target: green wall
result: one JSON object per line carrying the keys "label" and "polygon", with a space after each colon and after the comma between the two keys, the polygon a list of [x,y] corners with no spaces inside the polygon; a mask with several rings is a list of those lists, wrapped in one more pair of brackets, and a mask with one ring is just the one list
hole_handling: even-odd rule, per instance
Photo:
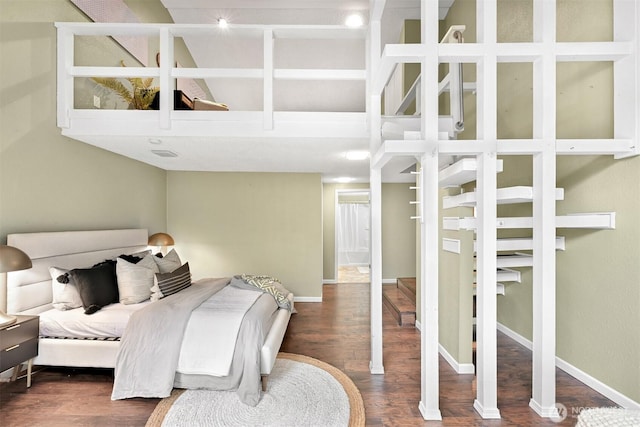
{"label": "green wall", "polygon": [[[415,191],[409,189],[411,184],[387,183],[382,185],[382,275],[383,281],[394,281],[398,277],[415,277],[416,271],[415,256],[415,221],[409,218],[415,214],[414,207],[408,202],[415,199]],[[323,188],[323,278],[325,282],[333,282],[337,280],[335,276],[335,214],[336,190],[369,189],[369,184],[336,184],[324,183]]]}
{"label": "green wall", "polygon": [[[575,367],[635,401],[640,403],[640,333],[640,219],[640,156],[616,161],[610,156],[566,156],[557,158],[557,186],[565,189],[565,200],[557,203],[557,214],[613,211],[617,213],[615,230],[592,230],[558,229],[558,235],[566,236],[566,251],[557,253],[557,356]],[[611,63],[563,63],[557,66],[557,138],[611,138],[613,134],[613,111],[612,104],[613,82]],[[498,138],[530,138],[532,133],[532,73],[530,64],[500,64],[498,70]],[[557,41],[579,41],[612,40],[612,12],[610,0],[560,0],[557,9]],[[508,283],[505,296],[498,296],[498,321],[529,340],[532,336],[532,273],[530,268],[522,268],[522,283]],[[498,41],[528,41],[532,40],[531,0],[499,0],[498,5]],[[532,165],[530,156],[503,157],[505,171],[498,175],[498,187],[532,184]],[[447,25],[470,22],[475,16],[475,0],[457,0],[446,19]],[[531,216],[531,205],[499,206],[499,216]],[[530,235],[530,229],[498,233],[500,237]],[[465,133],[476,131],[467,121]],[[473,35],[465,33],[468,42]]]}
{"label": "green wall", "polygon": [[322,187],[320,174],[239,173],[219,172],[168,172],[168,230],[176,242],[176,249],[181,257],[189,261],[194,278],[209,277],[225,277],[241,273],[270,275],[279,278],[286,287],[298,297],[322,297]]}
{"label": "green wall", "polygon": [[[0,134],[0,240],[4,241],[9,233],[22,232],[144,227],[153,232],[166,230],[166,175],[164,171],[64,137],[56,124],[56,33],[53,21],[87,21],[68,0],[18,1],[1,0],[0,5]],[[124,56],[120,47],[109,41],[102,45],[100,50],[92,50],[79,46],[83,54],[99,56],[107,55]]]}

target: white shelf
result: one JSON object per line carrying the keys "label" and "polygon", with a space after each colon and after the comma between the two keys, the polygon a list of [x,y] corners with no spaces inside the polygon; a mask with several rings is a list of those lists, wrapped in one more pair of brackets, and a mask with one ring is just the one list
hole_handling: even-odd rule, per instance
{"label": "white shelf", "polygon": [[497,260],[497,268],[522,267],[533,267],[533,256],[529,254],[516,254],[514,255],[498,255]]}
{"label": "white shelf", "polygon": [[[477,166],[477,162],[476,158],[464,158],[445,168],[439,172],[439,185],[442,187],[455,186],[459,186],[466,183],[471,182],[476,180]],[[496,167],[498,172],[502,172],[503,168],[503,161],[498,158]]]}
{"label": "white shelf", "polygon": [[516,282],[521,283],[521,272],[516,270],[512,270],[507,268],[497,269],[497,280],[507,282]]}
{"label": "white shelf", "polygon": [[[497,240],[497,251],[512,251],[533,250],[533,238],[502,238]],[[564,236],[556,236],[556,250],[565,250],[565,240]],[[477,244],[474,239],[474,252],[478,251],[477,250]]]}
{"label": "white shelf", "polygon": [[600,229],[615,229],[615,222],[616,212],[602,212],[600,213],[579,213],[556,217],[556,228],[577,228]]}
{"label": "white shelf", "polygon": [[[533,188],[528,186],[515,186],[513,187],[498,188],[496,194],[497,200],[497,204],[505,204],[528,203],[532,202],[533,198]],[[447,209],[462,206],[476,206],[477,200],[477,196],[476,192],[468,192],[457,195],[445,197],[443,199],[443,209]],[[560,188],[556,188],[556,192],[555,196],[556,200],[564,200],[564,189]]]}
{"label": "white shelf", "polygon": [[[497,280],[503,282],[516,282],[521,283],[521,275],[520,271],[504,268],[502,269],[497,269],[496,274],[497,272]],[[474,281],[476,281],[476,272],[474,272]]]}
{"label": "white shelf", "polygon": [[[556,216],[556,228],[577,228],[600,229],[615,229],[615,212],[603,212],[601,213],[579,213],[562,216]],[[496,224],[496,229],[528,229],[533,228],[533,217],[502,217],[497,219]],[[472,217],[466,217],[462,218],[454,217],[443,217],[443,229],[448,230],[476,230],[476,218]]]}

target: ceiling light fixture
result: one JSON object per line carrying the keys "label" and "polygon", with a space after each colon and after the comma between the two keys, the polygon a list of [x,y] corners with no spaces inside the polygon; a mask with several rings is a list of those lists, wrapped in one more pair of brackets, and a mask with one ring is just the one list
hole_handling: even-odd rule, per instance
{"label": "ceiling light fixture", "polygon": [[218,21],[218,26],[221,28],[227,28],[228,26],[228,21],[224,18],[218,18],[217,23]]}
{"label": "ceiling light fixture", "polygon": [[156,138],[149,138],[148,141],[149,143],[157,145],[162,144],[162,141],[160,139]]}
{"label": "ceiling light fixture", "polygon": [[363,26],[364,22],[362,16],[358,14],[351,14],[346,18],[345,25],[352,28],[357,28]]}
{"label": "ceiling light fixture", "polygon": [[365,151],[350,151],[346,153],[346,158],[349,160],[354,160],[352,161],[368,159],[367,158],[369,157],[369,152]]}

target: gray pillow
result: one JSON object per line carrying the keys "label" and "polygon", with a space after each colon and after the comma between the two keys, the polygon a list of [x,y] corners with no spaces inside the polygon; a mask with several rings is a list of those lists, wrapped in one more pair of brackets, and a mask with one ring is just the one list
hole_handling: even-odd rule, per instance
{"label": "gray pillow", "polygon": [[117,258],[116,271],[120,303],[125,304],[136,304],[148,300],[151,295],[151,287],[153,286],[155,273],[159,272],[158,266],[154,260],[155,257],[149,253],[141,260],[136,263],[131,263],[121,258]]}
{"label": "gray pillow", "polygon": [[173,248],[167,254],[167,255],[162,258],[156,257],[153,258],[157,265],[160,273],[169,273],[175,270],[180,267],[182,263],[177,253]]}

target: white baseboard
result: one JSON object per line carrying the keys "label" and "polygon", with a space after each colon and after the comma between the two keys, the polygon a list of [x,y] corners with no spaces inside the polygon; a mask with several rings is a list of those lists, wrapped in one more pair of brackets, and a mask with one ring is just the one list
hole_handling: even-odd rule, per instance
{"label": "white baseboard", "polygon": [[[565,372],[606,397],[622,407],[626,409],[640,410],[640,403],[633,400],[576,367],[556,356],[556,366]],[[497,327],[498,330],[530,350],[533,348],[533,343],[526,338],[502,324],[498,322]]]}
{"label": "white baseboard", "polygon": [[[338,284],[338,281],[335,279],[323,279],[322,285],[323,284]],[[383,279],[382,282],[384,284],[395,284],[397,283],[397,279]]]}
{"label": "white baseboard", "polygon": [[[458,374],[475,374],[475,368],[473,364],[459,364],[451,354],[439,343],[439,352],[442,356]],[[415,325],[416,329],[421,330],[421,321],[416,321]]]}
{"label": "white baseboard", "polygon": [[294,303],[297,302],[322,302],[322,297],[310,297],[298,296],[294,296]]}
{"label": "white baseboard", "polygon": [[458,363],[456,359],[446,350],[442,344],[439,344],[439,352],[443,357],[458,374],[475,374],[475,368],[472,363],[466,364],[462,364]]}

